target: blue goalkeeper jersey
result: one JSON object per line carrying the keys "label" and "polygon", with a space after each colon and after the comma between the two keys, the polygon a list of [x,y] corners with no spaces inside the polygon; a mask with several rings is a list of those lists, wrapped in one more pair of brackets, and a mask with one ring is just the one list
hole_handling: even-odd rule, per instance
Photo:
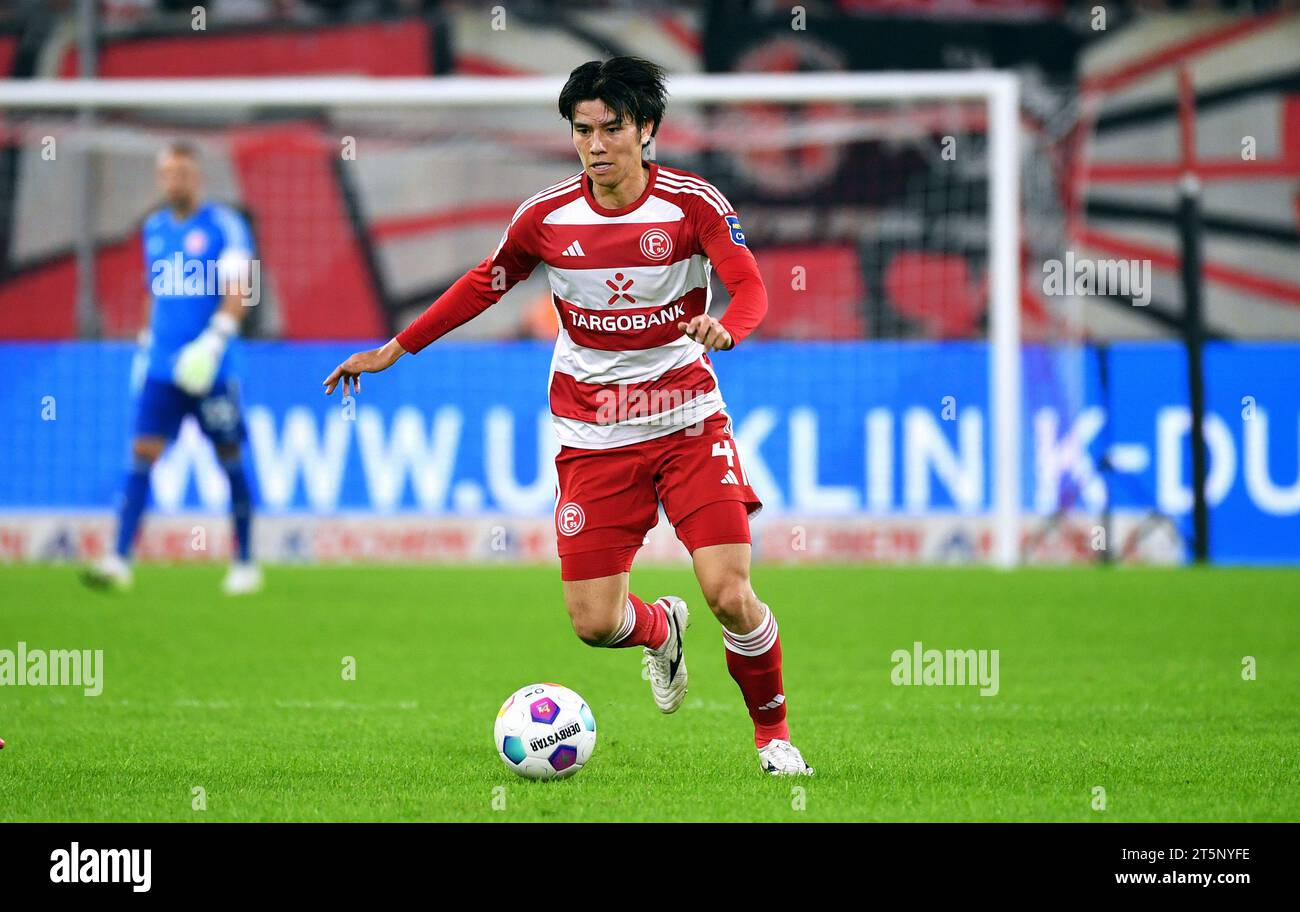
{"label": "blue goalkeeper jersey", "polygon": [[[220,305],[223,297],[222,270],[234,262],[250,260],[255,256],[248,226],[242,216],[229,206],[210,201],[204,203],[185,220],[178,220],[167,206],[149,215],[142,228],[142,245],[146,270],[145,283],[152,297],[151,340],[147,377],[171,382],[179,350],[201,334]],[[225,379],[236,355],[234,339],[225,352],[216,380]]]}

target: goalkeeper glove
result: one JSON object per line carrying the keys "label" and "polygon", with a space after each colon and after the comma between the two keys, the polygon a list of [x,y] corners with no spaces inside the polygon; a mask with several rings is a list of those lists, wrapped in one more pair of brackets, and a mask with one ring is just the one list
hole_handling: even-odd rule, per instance
{"label": "goalkeeper glove", "polygon": [[212,318],[203,333],[182,348],[178,354],[173,371],[173,380],[179,388],[191,396],[204,397],[212,388],[229,340],[237,334],[238,322],[229,314],[219,311]]}

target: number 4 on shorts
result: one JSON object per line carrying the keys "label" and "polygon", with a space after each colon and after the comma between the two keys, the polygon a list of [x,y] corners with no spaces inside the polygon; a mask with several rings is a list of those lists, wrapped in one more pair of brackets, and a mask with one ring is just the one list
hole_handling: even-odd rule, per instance
{"label": "number 4 on shorts", "polygon": [[[734,451],[730,439],[713,443],[712,455],[725,457],[729,468],[734,467],[736,464]],[[748,483],[742,466],[740,468],[740,477],[742,482],[746,484]]]}

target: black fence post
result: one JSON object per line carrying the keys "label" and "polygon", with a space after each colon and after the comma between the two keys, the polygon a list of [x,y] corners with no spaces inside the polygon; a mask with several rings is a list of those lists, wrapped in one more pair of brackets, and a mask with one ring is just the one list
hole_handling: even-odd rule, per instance
{"label": "black fence post", "polygon": [[1189,402],[1191,419],[1190,434],[1192,461],[1193,521],[1193,556],[1197,563],[1207,563],[1209,555],[1209,516],[1205,489],[1206,485],[1208,455],[1203,431],[1205,407],[1203,364],[1204,326],[1202,299],[1200,184],[1195,175],[1189,173],[1184,176],[1180,189],[1179,223],[1181,250],[1181,276],[1184,300],[1184,338],[1187,355]]}

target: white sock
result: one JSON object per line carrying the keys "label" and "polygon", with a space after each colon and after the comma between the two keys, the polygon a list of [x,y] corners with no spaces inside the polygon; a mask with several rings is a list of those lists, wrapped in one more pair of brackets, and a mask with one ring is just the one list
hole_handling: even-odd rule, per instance
{"label": "white sock", "polygon": [[634,608],[630,599],[625,601],[625,607],[623,619],[619,628],[612,636],[608,638],[605,645],[612,646],[621,642],[629,636],[634,629],[636,617]]}
{"label": "white sock", "polygon": [[761,603],[763,612],[762,617],[758,625],[747,634],[735,634],[723,628],[724,646],[730,651],[747,656],[757,656],[766,653],[777,640],[778,628],[773,614],[765,603]]}

